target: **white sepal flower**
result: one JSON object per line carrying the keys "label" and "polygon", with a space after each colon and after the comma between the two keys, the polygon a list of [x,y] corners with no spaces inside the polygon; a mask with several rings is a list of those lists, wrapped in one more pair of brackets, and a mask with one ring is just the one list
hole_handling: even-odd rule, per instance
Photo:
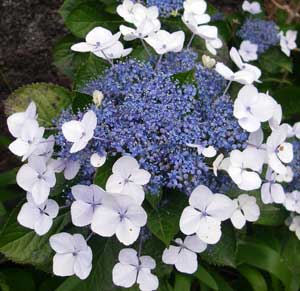
{"label": "white sepal flower", "polygon": [[287,169],[285,164],[290,163],[293,159],[293,144],[286,142],[286,140],[288,133],[288,128],[285,126],[280,126],[278,129],[274,130],[267,140],[267,151],[268,163],[271,168],[277,173],[283,175],[286,173]]}
{"label": "white sepal flower", "polygon": [[22,161],[25,161],[37,148],[37,147],[42,140],[44,132],[44,128],[43,127],[39,127],[39,125],[37,121],[33,119],[29,119],[25,121],[24,122],[24,123],[21,130],[20,131],[20,136],[14,141],[9,145],[9,150],[14,154],[18,156],[22,157]]}
{"label": "white sepal flower", "polygon": [[262,12],[262,10],[259,2],[255,1],[251,3],[252,2],[246,1],[244,1],[242,7],[243,10],[252,14],[253,15],[258,14]]}
{"label": "white sepal flower", "polygon": [[207,3],[203,0],[187,0],[183,2],[184,11],[188,13],[192,13],[196,15],[203,15],[206,11],[207,7]]}
{"label": "white sepal flower", "polygon": [[189,235],[195,234],[204,242],[210,244],[215,244],[221,239],[221,221],[225,220],[231,217],[233,210],[234,210],[232,200],[223,194],[213,194],[206,186],[200,185],[192,193],[189,199],[189,206],[184,209],[180,219],[180,229],[184,234]]}
{"label": "white sepal flower", "polygon": [[178,271],[183,273],[192,274],[197,271],[198,267],[197,254],[205,251],[207,247],[207,244],[203,242],[199,239],[197,235],[187,236],[183,241],[179,238],[175,239],[176,246],[170,244],[169,248],[165,249],[162,256],[162,261],[166,264],[174,265]]}
{"label": "white sepal flower", "polygon": [[29,120],[35,120],[37,116],[36,111],[36,106],[34,102],[31,102],[25,111],[26,112],[18,112],[11,115],[7,118],[7,125],[10,132],[12,136],[16,138],[20,137],[23,128],[26,121]]}
{"label": "white sepal flower", "polygon": [[252,73],[255,76],[254,79],[255,82],[260,82],[259,79],[261,76],[261,70],[257,67],[253,65],[249,64],[243,62],[239,53],[235,47],[232,47],[230,51],[230,57],[231,59],[240,70],[248,71]]}
{"label": "white sepal flower", "polygon": [[296,213],[300,214],[300,191],[295,190],[295,191],[286,194],[286,198],[284,202],[284,207],[285,205],[286,209],[292,212],[296,212]]}
{"label": "white sepal flower", "polygon": [[284,190],[281,184],[277,183],[276,182],[276,173],[273,172],[271,168],[268,168],[266,175],[266,182],[262,185],[261,190],[261,198],[263,203],[265,204],[278,203],[280,204],[284,202],[286,197],[285,194]]}
{"label": "white sepal flower", "polygon": [[71,50],[78,52],[91,52],[96,55],[114,46],[119,39],[121,35],[121,33],[119,32],[113,35],[110,31],[102,27],[94,27],[86,36],[86,41],[82,42],[72,45]]}
{"label": "white sepal flower", "polygon": [[215,176],[218,176],[218,171],[221,170],[227,171],[230,164],[230,160],[229,158],[225,158],[224,160],[224,155],[222,153],[217,156],[218,157],[214,160],[213,165],[213,171]]}
{"label": "white sepal flower", "polygon": [[117,10],[116,10],[119,15],[126,21],[130,23],[133,23],[134,19],[133,9],[135,5],[135,3],[130,0],[124,0],[123,3],[117,6]]}
{"label": "white sepal flower", "polygon": [[197,153],[200,155],[203,155],[204,157],[211,158],[215,156],[216,156],[217,152],[213,146],[209,146],[205,147],[201,145],[196,144],[192,144],[188,143],[187,146],[193,148],[197,149]]}
{"label": "white sepal flower", "polygon": [[112,271],[112,275],[113,283],[117,286],[128,288],[132,287],[136,283],[138,284],[141,291],[150,291],[158,289],[159,283],[157,276],[153,275],[150,271],[156,268],[156,263],[154,259],[149,256],[140,256],[139,258],[137,252],[133,249],[129,248],[125,248],[120,251],[119,256],[119,262],[114,267]]}
{"label": "white sepal flower", "polygon": [[275,105],[272,117],[271,118],[268,122],[271,129],[271,130],[275,130],[279,128],[282,121],[282,118],[283,114],[281,105],[276,102],[275,101]]}
{"label": "white sepal flower", "polygon": [[23,189],[31,193],[34,201],[37,205],[44,203],[47,199],[49,195],[51,188],[55,186],[56,182],[55,174],[53,170],[50,166],[46,164],[45,159],[39,157],[33,156],[29,158],[28,163],[22,166],[19,170],[16,177],[17,184]]}
{"label": "white sepal flower", "polygon": [[94,52],[94,54],[103,59],[107,60],[112,64],[111,60],[117,59],[128,56],[132,51],[132,48],[130,48],[124,49],[124,45],[119,41],[118,40],[115,44],[110,47],[106,49],[104,49],[100,51]]}
{"label": "white sepal flower", "polygon": [[75,275],[82,280],[86,279],[89,275],[91,271],[92,267],[92,250],[87,244],[84,238],[81,234],[74,234],[72,235],[68,233],[63,232],[51,236],[49,241],[51,247],[56,253],[53,258],[53,273],[58,276],[70,276]]}
{"label": "white sepal flower", "polygon": [[106,191],[113,193],[118,193],[127,195],[132,197],[140,206],[144,200],[145,196],[143,186],[149,183],[151,176],[149,172],[145,170],[141,169],[137,161],[133,158],[129,156],[124,156],[116,161],[112,168],[112,175],[108,179],[106,185]]}
{"label": "white sepal flower", "polygon": [[252,148],[248,148],[243,151],[233,150],[230,154],[230,164],[227,171],[230,176],[240,189],[247,191],[254,190],[260,188],[261,184],[261,178],[257,172],[261,171],[264,161],[264,157],[259,157],[259,150]]}
{"label": "white sepal flower", "polygon": [[256,44],[254,44],[247,40],[246,40],[242,42],[240,46],[239,53],[242,58],[245,62],[254,61],[258,59],[257,51],[258,49],[258,45]]}
{"label": "white sepal flower", "polygon": [[289,230],[295,232],[296,235],[299,240],[300,240],[300,216],[298,215],[293,217],[291,222],[289,226]]}
{"label": "white sepal flower", "polygon": [[291,167],[289,166],[287,166],[286,169],[286,173],[282,175],[281,174],[277,174],[276,177],[276,181],[280,183],[284,183],[282,182],[288,183],[292,182],[294,177],[294,173]]}
{"label": "white sepal flower", "polygon": [[234,103],[234,117],[236,117],[241,127],[249,132],[253,132],[257,131],[260,127],[262,122],[267,121],[272,118],[275,107],[275,102],[273,98],[267,94],[259,93],[257,89],[252,85],[246,85],[239,91],[238,96]]}
{"label": "white sepal flower", "polygon": [[220,38],[216,37],[218,38],[210,39],[205,39],[205,42],[207,50],[212,54],[215,55],[217,54],[217,51],[215,50],[222,48],[223,44],[223,43]]}
{"label": "white sepal flower", "polygon": [[116,234],[117,238],[121,242],[125,245],[129,245],[135,242],[138,237],[140,232],[140,228],[146,224],[147,219],[147,215],[144,209],[139,205],[133,199],[127,195],[112,194],[106,196],[102,201],[102,207],[96,210],[92,221],[91,228],[94,232],[104,237],[110,237]]}
{"label": "white sepal flower", "polygon": [[95,154],[92,154],[90,158],[90,162],[93,167],[98,168],[104,165],[106,161],[106,155],[102,156],[101,156],[97,153],[93,153]]}
{"label": "white sepal flower", "polygon": [[284,36],[284,32],[281,31],[279,35],[280,35],[280,44],[282,52],[286,54],[289,57],[291,53],[291,50],[296,49],[297,47],[296,41],[298,32],[294,30],[288,30]]}
{"label": "white sepal flower", "polygon": [[71,213],[72,223],[76,226],[82,227],[91,224],[94,216],[95,211],[100,207],[101,207],[103,198],[107,195],[105,191],[96,185],[92,185],[88,186],[84,185],[76,185],[71,188],[71,191],[74,198],[75,199],[71,206]]}
{"label": "white sepal flower", "polygon": [[63,134],[67,141],[72,142],[73,144],[70,150],[70,153],[74,153],[79,151],[85,148],[89,141],[90,140],[92,139],[94,135],[94,131],[97,125],[97,119],[96,114],[92,111],[90,110],[86,113],[85,113],[81,121],[71,120],[73,121],[65,122],[62,126],[62,130]]}
{"label": "white sepal flower", "polygon": [[22,206],[17,218],[18,222],[23,226],[33,230],[40,236],[44,235],[49,231],[53,223],[53,219],[58,215],[59,210],[59,206],[54,200],[50,199],[39,205],[36,204],[33,199],[32,194],[28,192],[26,198],[27,196],[27,202]]}
{"label": "white sepal flower", "polygon": [[152,33],[144,40],[160,55],[165,54],[169,52],[180,52],[183,48],[185,37],[185,35],[183,31],[179,31],[172,33],[170,33],[164,30],[160,30],[157,32]]}
{"label": "white sepal flower", "polygon": [[48,164],[53,170],[55,173],[59,173],[64,172],[64,178],[67,180],[71,180],[75,178],[78,173],[80,169],[80,164],[78,161],[74,161],[70,159],[62,159],[58,158],[60,159],[51,159]]}
{"label": "white sepal flower", "polygon": [[218,62],[216,65],[216,71],[227,80],[231,82],[233,82],[234,81],[244,85],[248,85],[253,83],[255,81],[256,77],[254,73],[250,71],[245,70],[241,70],[236,72],[233,72],[230,68],[226,66],[222,63]]}
{"label": "white sepal flower", "polygon": [[238,196],[238,198],[233,200],[233,201],[235,205],[235,210],[232,215],[231,217],[231,221],[234,227],[238,229],[239,229],[243,228],[247,221],[253,222],[257,221],[260,215],[260,211],[259,207],[256,202],[256,198],[252,196],[250,196],[246,194],[243,194]]}
{"label": "white sepal flower", "polygon": [[40,142],[37,144],[36,148],[32,154],[33,155],[42,157],[48,160],[50,159],[54,151],[55,139],[53,135],[51,135],[46,139],[42,138]]}

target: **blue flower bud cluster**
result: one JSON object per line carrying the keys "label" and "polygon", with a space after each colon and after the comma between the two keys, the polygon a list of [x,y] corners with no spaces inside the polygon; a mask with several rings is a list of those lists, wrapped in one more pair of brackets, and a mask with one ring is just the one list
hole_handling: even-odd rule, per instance
{"label": "blue flower bud cluster", "polygon": [[[233,149],[240,149],[244,147],[248,136],[239,126],[233,115],[233,104],[227,96],[222,96],[225,80],[212,69],[208,69],[196,64],[195,56],[190,50],[184,53],[170,54],[162,61],[162,65],[156,70],[151,62],[144,62],[133,60],[118,63],[106,70],[102,76],[86,84],[82,91],[90,95],[96,90],[102,91],[104,98],[100,107],[91,106],[97,116],[98,124],[94,134],[98,139],[91,140],[86,148],[78,153],[74,154],[69,153],[70,145],[64,139],[61,132],[56,138],[60,147],[60,156],[79,160],[82,164],[83,177],[93,176],[93,170],[89,163],[89,156],[96,151],[100,154],[106,153],[110,156],[128,154],[136,158],[139,162],[141,167],[149,171],[152,177],[147,190],[155,194],[163,187],[176,188],[188,194],[199,184],[203,184],[209,187],[214,191],[219,191],[229,184],[229,179],[221,174],[216,179],[210,167],[212,161],[198,154],[196,150],[188,147],[187,143],[199,144],[204,146],[213,145],[218,152],[227,153]],[[180,85],[179,81],[171,76],[175,73],[184,71],[188,69],[195,69],[195,81],[191,84]],[[66,111],[61,116],[58,123],[59,128],[64,122],[74,119],[80,119],[84,112],[70,117],[70,112]],[[185,63],[190,65],[185,67]]]}
{"label": "blue flower bud cluster", "polygon": [[279,42],[279,31],[277,26],[275,22],[271,21],[264,20],[251,18],[247,18],[246,20],[237,34],[241,39],[250,41],[253,43],[258,45],[258,52],[259,54],[263,53],[271,47],[276,46]]}

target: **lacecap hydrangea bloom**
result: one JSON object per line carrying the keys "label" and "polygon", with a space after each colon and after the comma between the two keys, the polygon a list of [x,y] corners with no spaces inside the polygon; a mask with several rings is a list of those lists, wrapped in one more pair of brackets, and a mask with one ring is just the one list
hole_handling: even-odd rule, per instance
{"label": "lacecap hydrangea bloom", "polygon": [[279,31],[277,25],[272,21],[251,18],[247,18],[240,29],[236,34],[243,40],[247,40],[254,44],[258,45],[258,52],[259,54],[263,53],[271,47],[276,46],[279,42]]}

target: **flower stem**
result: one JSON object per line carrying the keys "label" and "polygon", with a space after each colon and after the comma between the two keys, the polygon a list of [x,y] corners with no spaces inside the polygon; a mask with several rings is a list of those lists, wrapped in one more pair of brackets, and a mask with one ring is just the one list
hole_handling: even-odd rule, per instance
{"label": "flower stem", "polygon": [[141,42],[145,50],[149,57],[151,57],[151,54],[143,39],[141,39]]}
{"label": "flower stem", "polygon": [[189,41],[187,45],[187,49],[189,49],[194,39],[195,35],[194,33],[193,33],[190,40]]}
{"label": "flower stem", "polygon": [[157,63],[155,67],[155,70],[157,70],[160,64],[163,57],[163,55],[160,55],[160,56]]}
{"label": "flower stem", "polygon": [[228,84],[224,91],[223,96],[227,93],[232,83],[232,81],[231,79],[228,83]]}
{"label": "flower stem", "polygon": [[87,242],[88,242],[94,234],[94,232],[92,232],[87,236],[86,241]]}

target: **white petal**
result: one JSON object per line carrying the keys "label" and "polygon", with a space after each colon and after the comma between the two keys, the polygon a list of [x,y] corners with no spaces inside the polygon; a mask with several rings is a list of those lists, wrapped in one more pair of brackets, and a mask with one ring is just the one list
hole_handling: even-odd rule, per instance
{"label": "white petal", "polygon": [[41,214],[39,218],[35,223],[34,228],[36,233],[41,236],[47,233],[50,229],[52,225],[53,221],[50,217],[44,214],[42,216]]}
{"label": "white petal", "polygon": [[71,254],[74,250],[74,244],[72,235],[68,233],[66,233],[62,232],[64,233],[59,233],[51,236],[49,240],[50,245],[52,249],[56,252],[61,254],[68,253],[70,252]]}
{"label": "white petal", "polygon": [[140,259],[140,263],[142,264],[140,264],[142,268],[146,268],[151,270],[156,268],[156,263],[154,259],[152,257],[148,256],[141,256]]}
{"label": "white petal", "polygon": [[112,174],[108,179],[106,183],[106,191],[110,192],[111,193],[120,193],[122,192],[124,187],[125,181],[124,177],[119,174]]}
{"label": "white petal", "polygon": [[223,221],[229,218],[232,214],[234,210],[234,206],[233,202],[230,198],[225,195],[221,194],[213,194],[213,199],[206,209],[206,212],[214,218],[218,219],[221,221]]}
{"label": "white petal", "polygon": [[9,150],[14,154],[17,156],[24,156],[29,150],[29,144],[21,139],[16,139],[16,140],[12,142],[9,146]]}
{"label": "white petal", "polygon": [[34,225],[37,220],[38,218],[39,220],[39,210],[33,205],[29,203],[25,203],[21,208],[21,209],[17,217],[18,222],[23,226],[32,229],[34,229]]}
{"label": "white petal", "polygon": [[88,249],[77,254],[74,265],[74,274],[82,280],[86,279],[89,275],[92,269],[92,252],[90,248],[89,246]]}
{"label": "white petal", "polygon": [[120,251],[118,258],[121,263],[124,264],[136,266],[140,265],[139,264],[139,259],[138,261],[137,251],[133,249],[129,248],[125,248]]}
{"label": "white petal", "polygon": [[89,52],[91,51],[93,47],[85,42],[81,42],[76,44],[75,44],[71,46],[71,50],[78,52]]}
{"label": "white petal", "polygon": [[213,199],[213,194],[209,188],[203,185],[199,185],[201,186],[196,187],[191,194],[189,199],[189,203],[191,206],[200,210],[203,211],[206,209],[207,205],[209,205]]}
{"label": "white petal", "polygon": [[183,211],[180,220],[180,229],[184,234],[189,235],[196,233],[198,231],[200,224],[201,214],[200,212],[195,210],[194,208],[189,206],[190,207],[186,207]]}
{"label": "white petal", "polygon": [[135,242],[138,238],[140,231],[140,227],[135,226],[130,220],[125,218],[124,220],[120,222],[116,230],[116,235],[119,241],[125,245],[127,246]]}
{"label": "white petal", "polygon": [[186,249],[182,249],[180,253],[178,255],[175,265],[176,269],[181,272],[189,274],[193,274],[197,269],[198,268],[197,255],[193,252]]}
{"label": "white petal", "polygon": [[69,254],[56,254],[53,258],[53,273],[58,276],[70,276],[74,275],[74,266],[75,258],[72,253],[67,253]]}
{"label": "white petal", "polygon": [[162,258],[163,263],[173,265],[177,262],[178,254],[179,256],[180,247],[170,245],[169,248],[165,249],[163,253]]}
{"label": "white petal", "polygon": [[38,180],[33,186],[31,191],[33,199],[34,199],[35,203],[39,205],[40,204],[44,203],[48,198],[50,193],[50,188],[48,184],[42,179],[38,179]]}
{"label": "white petal", "polygon": [[278,156],[282,162],[283,161],[285,163],[290,163],[293,159],[293,145],[290,143],[286,143],[281,144],[279,148]]}
{"label": "white petal", "polygon": [[82,136],[84,132],[80,121],[77,121],[73,120],[68,122],[67,122],[62,125],[62,131],[64,136],[67,140],[71,142],[75,142],[79,140]]}
{"label": "white petal", "polygon": [[70,180],[74,179],[77,174],[79,171],[80,167],[80,163],[77,161],[68,160],[66,163],[66,165],[64,171],[64,176],[66,180]]}
{"label": "white petal", "polygon": [[120,286],[126,288],[133,286],[136,281],[137,275],[137,271],[135,266],[127,265],[119,263],[117,263],[114,267],[112,271],[112,276],[113,282],[115,285]]}
{"label": "white petal", "polygon": [[76,201],[72,203],[71,208],[71,213],[72,223],[76,226],[82,227],[87,225],[91,224],[94,212],[93,209],[92,205],[81,201]]}
{"label": "white petal", "polygon": [[139,285],[141,291],[148,291],[157,290],[158,286],[159,286],[159,282],[157,277],[149,272],[148,269],[142,269],[139,273],[137,278],[137,282]]}
{"label": "white petal", "polygon": [[130,180],[134,183],[138,185],[145,185],[150,182],[151,175],[148,171],[141,169],[135,169],[137,170],[133,170],[131,175]]}
{"label": "white petal", "polygon": [[134,170],[139,169],[139,165],[136,159],[133,158],[128,156],[124,156],[120,158],[114,163],[112,170],[114,174],[118,174],[124,178],[128,178],[132,173]]}
{"label": "white petal", "polygon": [[238,229],[242,229],[246,223],[246,220],[244,216],[241,211],[242,210],[236,210],[233,214],[231,218],[231,221],[234,227]]}
{"label": "white petal", "polygon": [[[131,197],[135,200],[137,204],[141,205],[143,203],[145,196],[145,194],[142,186],[129,182],[125,183],[121,193],[124,194],[125,194]],[[112,191],[115,193],[116,193],[116,191]]]}
{"label": "white petal", "polygon": [[189,249],[194,252],[199,253],[200,253],[206,250],[207,246],[207,244],[200,240],[198,236],[196,235],[192,235],[194,236],[187,236],[184,241],[184,245]]}
{"label": "white petal", "polygon": [[37,180],[38,173],[26,164],[19,169],[19,170],[17,174],[16,179],[18,185],[25,190],[30,192],[32,190],[33,186]]}
{"label": "white petal", "polygon": [[234,76],[234,75],[233,71],[222,63],[217,62],[219,63],[216,64],[216,71],[226,79],[228,80],[232,80]]}
{"label": "white petal", "polygon": [[106,161],[106,156],[101,156],[97,153],[93,153],[95,154],[92,154],[90,158],[90,162],[93,167],[98,168],[104,165]]}
{"label": "white petal", "polygon": [[198,237],[204,242],[208,244],[215,244],[220,240],[221,236],[221,225],[220,221],[215,219],[208,216],[201,218],[197,232]]}

